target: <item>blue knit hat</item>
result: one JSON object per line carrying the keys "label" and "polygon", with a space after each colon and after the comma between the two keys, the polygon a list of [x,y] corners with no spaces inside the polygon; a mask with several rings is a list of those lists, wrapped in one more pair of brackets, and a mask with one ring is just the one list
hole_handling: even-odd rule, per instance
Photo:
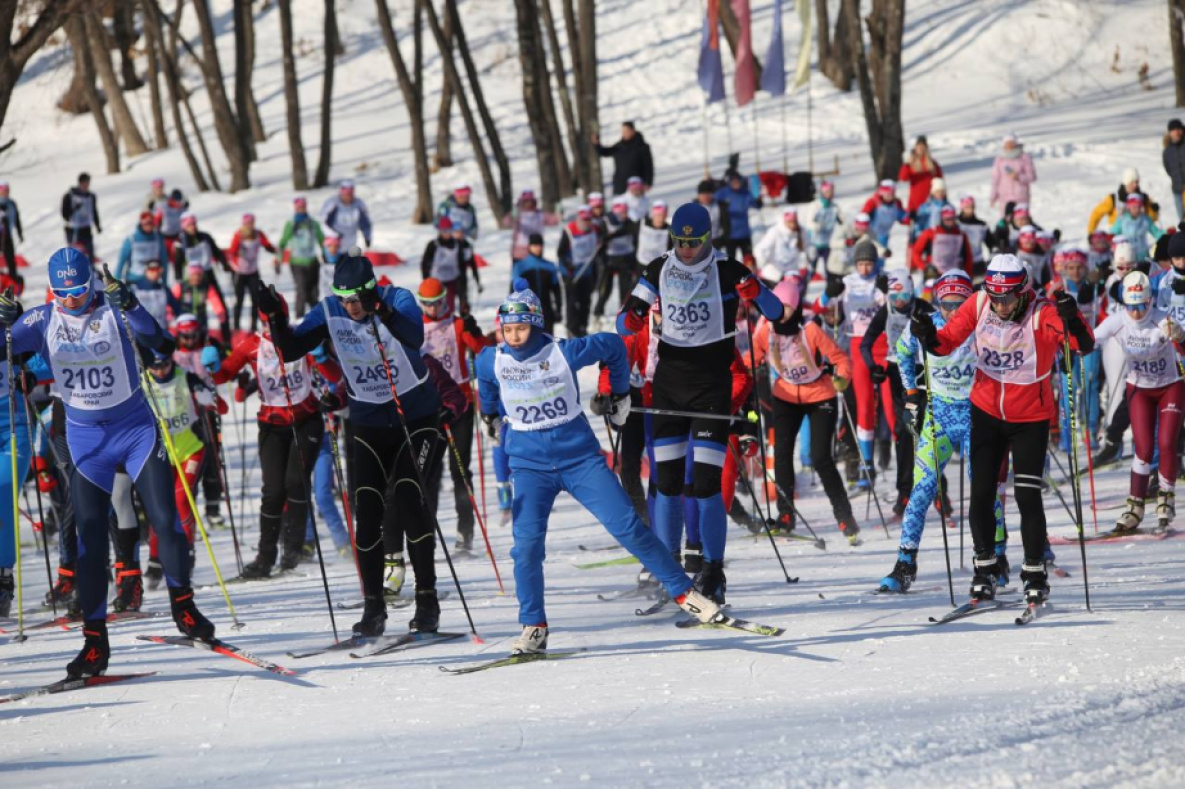
{"label": "blue knit hat", "polygon": [[376,287],[376,281],[372,265],[367,257],[360,255],[348,255],[343,259],[337,262],[334,268],[332,288],[337,296],[348,297],[364,289],[372,289]]}
{"label": "blue knit hat", "polygon": [[680,206],[675,212],[671,219],[670,232],[673,237],[680,239],[705,238],[711,233],[712,227],[711,217],[707,209],[697,202],[692,202]]}
{"label": "blue knit hat", "polygon": [[544,322],[540,300],[530,288],[526,278],[517,278],[513,284],[513,292],[509,294],[498,310],[498,314],[503,325],[518,323],[525,323],[540,329],[544,329]]}

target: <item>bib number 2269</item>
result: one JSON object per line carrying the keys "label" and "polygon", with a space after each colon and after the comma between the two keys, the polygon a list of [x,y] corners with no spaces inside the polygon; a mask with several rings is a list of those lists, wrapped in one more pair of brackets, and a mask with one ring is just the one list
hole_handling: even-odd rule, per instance
{"label": "bib number 2269", "polygon": [[519,406],[515,409],[520,421],[526,425],[534,424],[568,415],[568,403],[561,397],[551,401],[547,401],[537,406]]}

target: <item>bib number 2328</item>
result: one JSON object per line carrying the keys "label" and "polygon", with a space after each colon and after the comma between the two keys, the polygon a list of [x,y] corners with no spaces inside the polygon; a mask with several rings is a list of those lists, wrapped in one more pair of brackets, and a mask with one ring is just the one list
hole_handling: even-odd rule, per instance
{"label": "bib number 2328", "polygon": [[1024,365],[1025,355],[1023,350],[1000,352],[989,348],[984,350],[982,361],[986,367],[996,370],[1018,370]]}

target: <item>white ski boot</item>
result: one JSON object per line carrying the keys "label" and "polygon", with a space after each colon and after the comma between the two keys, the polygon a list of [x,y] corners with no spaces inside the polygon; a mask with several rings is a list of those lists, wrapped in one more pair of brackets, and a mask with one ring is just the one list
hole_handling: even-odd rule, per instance
{"label": "white ski boot", "polygon": [[707,624],[716,620],[721,614],[720,608],[714,601],[692,588],[676,600],[681,609],[696,618],[699,622]]}
{"label": "white ski boot", "polygon": [[1145,511],[1145,501],[1141,498],[1131,496],[1127,497],[1127,509],[1118,520],[1111,534],[1118,535],[1124,535],[1133,533],[1137,531],[1143,519]]}
{"label": "white ski boot", "polygon": [[522,633],[512,646],[511,656],[546,653],[547,649],[548,628],[545,624],[541,626],[525,626]]}
{"label": "white ski boot", "polygon": [[406,576],[406,567],[402,552],[387,554],[385,561],[386,575],[384,590],[384,596],[389,602],[399,598]]}
{"label": "white ski boot", "polygon": [[1156,511],[1157,523],[1153,533],[1159,534],[1168,531],[1175,516],[1175,493],[1172,491],[1166,491],[1162,488],[1158,494]]}

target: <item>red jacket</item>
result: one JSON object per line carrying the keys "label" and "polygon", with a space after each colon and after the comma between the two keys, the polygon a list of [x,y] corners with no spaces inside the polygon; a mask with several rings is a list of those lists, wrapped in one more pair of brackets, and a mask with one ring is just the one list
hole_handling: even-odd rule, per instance
{"label": "red jacket", "polygon": [[[244,366],[249,364],[255,373],[261,336],[257,333],[242,336],[217,372],[212,375],[214,382],[220,384],[232,380]],[[258,422],[276,425],[289,425],[302,422],[318,413],[318,395],[315,389],[302,402],[294,404],[291,410],[285,406],[272,406],[261,403],[257,418]],[[330,384],[336,384],[341,378],[341,369],[335,360],[331,359],[323,363],[312,362],[316,369]]]}
{"label": "red jacket", "polygon": [[908,161],[901,166],[897,180],[909,183],[910,187],[907,209],[912,215],[930,196],[931,182],[936,177],[940,177],[944,174],[938,163],[930,159],[932,169],[928,170],[922,169],[915,171]]}
{"label": "red jacket", "polygon": [[[1036,346],[1036,367],[1039,380],[1025,384],[1004,384],[977,370],[971,394],[972,404],[989,415],[1001,420],[1015,423],[1038,422],[1056,418],[1057,407],[1053,397],[1050,373],[1058,352],[1063,346],[1065,330],[1054,304],[1029,292],[1034,299],[1023,320],[1034,322],[1034,339]],[[980,291],[975,297],[966,301],[937,333],[939,355],[949,354],[975,332],[981,312],[990,308],[986,292]],[[1071,349],[1078,350],[1077,342],[1071,334],[1070,338]]]}
{"label": "red jacket", "polygon": [[940,225],[924,231],[919,235],[912,247],[911,263],[914,270],[923,271],[930,264],[932,257],[932,243],[935,235],[962,235],[962,263],[961,267],[969,276],[973,276],[973,256],[969,241],[963,231],[957,227],[952,230]]}

